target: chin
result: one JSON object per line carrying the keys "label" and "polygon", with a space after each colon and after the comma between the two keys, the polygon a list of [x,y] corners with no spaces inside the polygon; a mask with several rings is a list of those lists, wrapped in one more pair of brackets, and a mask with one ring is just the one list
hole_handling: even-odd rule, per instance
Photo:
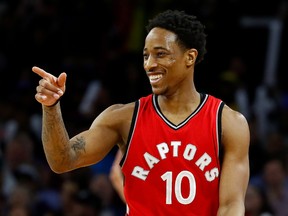
{"label": "chin", "polygon": [[157,88],[159,89],[153,88],[152,89],[153,94],[158,95],[162,95],[166,92],[162,90],[164,89],[161,89]]}
{"label": "chin", "polygon": [[161,90],[158,88],[153,88],[152,86],[152,93],[157,95],[161,94]]}

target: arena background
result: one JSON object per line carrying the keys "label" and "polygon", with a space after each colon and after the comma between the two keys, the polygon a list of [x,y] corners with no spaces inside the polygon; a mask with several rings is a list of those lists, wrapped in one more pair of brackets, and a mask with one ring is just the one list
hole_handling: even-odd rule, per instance
{"label": "arena background", "polygon": [[[251,174],[251,182],[257,182],[261,179],[268,158],[275,156],[286,164],[285,176],[287,180],[288,150],[288,117],[287,58],[288,54],[287,33],[288,0],[265,1],[255,0],[127,0],[60,0],[0,0],[0,133],[1,155],[1,210],[5,216],[17,206],[24,206],[29,215],[73,215],[67,211],[74,208],[65,206],[63,191],[68,190],[73,195],[73,201],[87,206],[91,204],[103,215],[122,215],[125,207],[109,183],[108,176],[110,167],[116,152],[116,148],[98,165],[74,171],[68,174],[58,175],[51,172],[47,165],[41,143],[41,105],[34,100],[35,91],[39,77],[31,71],[32,66],[36,65],[57,76],[64,70],[68,75],[66,93],[61,100],[64,119],[70,136],[89,127],[94,118],[105,108],[111,104],[130,102],[150,93],[150,87],[142,66],[143,57],[142,53],[146,22],[156,14],[166,9],[179,9],[195,15],[205,24],[207,32],[207,54],[203,62],[196,66],[196,86],[198,90],[220,97],[232,107],[242,112],[247,118],[251,126],[251,148],[250,152]],[[93,200],[88,194],[93,195],[97,202]]]}

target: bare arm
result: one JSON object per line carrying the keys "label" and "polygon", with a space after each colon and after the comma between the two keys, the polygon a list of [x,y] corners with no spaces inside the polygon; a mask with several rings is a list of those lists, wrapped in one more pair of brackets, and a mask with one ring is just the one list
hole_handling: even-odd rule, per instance
{"label": "bare arm", "polygon": [[89,129],[78,134],[70,139],[65,126],[62,116],[60,104],[57,100],[64,94],[65,90],[66,74],[62,73],[58,78],[37,67],[33,67],[33,71],[42,77],[39,83],[35,97],[38,102],[42,104],[43,113],[42,132],[42,140],[43,146],[47,160],[52,170],[57,173],[63,173],[78,168],[96,163],[103,159],[106,156],[116,143],[124,143],[130,123],[129,121],[132,115],[133,104],[127,105],[114,105],[108,108],[99,115],[94,121]]}
{"label": "bare arm", "polygon": [[244,116],[239,113],[232,110],[226,106],[223,110],[222,123],[222,142],[224,146],[224,155],[222,167],[221,171],[220,184],[220,204],[218,212],[218,216],[244,216],[245,209],[244,202],[246,192],[249,179],[249,160],[248,153],[249,149],[250,137],[249,127],[247,122]]}
{"label": "bare arm", "polygon": [[122,142],[120,135],[120,131],[117,128],[117,122],[121,121],[118,117],[123,115],[119,114],[124,105],[114,105],[108,108],[97,117],[89,129],[76,135],[70,139],[66,130],[61,113],[60,104],[55,105],[57,106],[49,107],[43,106],[43,111],[42,138],[43,146],[47,160],[52,170],[57,173],[61,173],[85,166],[91,165],[100,161],[106,156],[116,143]]}
{"label": "bare arm", "polygon": [[57,173],[60,173],[63,168],[61,170],[58,168],[61,164],[64,166],[68,163],[69,153],[68,148],[69,150],[69,137],[63,122],[60,106],[60,103],[52,107],[47,107],[44,105],[42,105],[42,142],[46,158],[52,170]]}
{"label": "bare arm", "polygon": [[126,202],[123,189],[123,174],[119,163],[120,163],[122,157],[122,153],[120,149],[119,149],[116,155],[110,171],[109,176],[111,182],[113,186],[124,203],[126,203]]}

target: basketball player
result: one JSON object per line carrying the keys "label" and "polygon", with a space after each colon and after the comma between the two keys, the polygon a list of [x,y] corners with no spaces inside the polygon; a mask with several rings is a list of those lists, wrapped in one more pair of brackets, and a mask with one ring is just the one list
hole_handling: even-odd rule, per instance
{"label": "basketball player", "polygon": [[42,104],[43,114],[43,126],[42,135],[43,145],[48,162],[52,170],[57,173],[62,173],[94,164],[102,160],[114,146],[118,145],[123,155],[120,165],[124,176],[124,192],[127,205],[127,216],[182,216],[186,215],[197,216],[244,216],[244,201],[249,175],[248,151],[250,134],[247,120],[242,114],[230,108],[219,99],[211,95],[197,91],[194,82],[194,73],[195,65],[202,61],[206,50],[206,35],[204,31],[204,27],[197,18],[182,11],[167,10],[154,17],[147,26],[147,34],[143,51],[143,60],[144,68],[151,85],[152,93],[134,102],[126,104],[116,104],[109,107],[100,114],[92,123],[90,128],[70,138],[63,122],[59,100],[65,91],[66,73],[62,73],[57,77],[36,66],[31,69],[42,78],[39,83],[35,97],[38,102]]}

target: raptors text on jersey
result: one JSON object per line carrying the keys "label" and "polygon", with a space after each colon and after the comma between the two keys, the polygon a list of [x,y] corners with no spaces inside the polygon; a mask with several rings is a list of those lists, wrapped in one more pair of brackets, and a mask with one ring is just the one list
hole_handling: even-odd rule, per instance
{"label": "raptors text on jersey", "polygon": [[127,204],[127,215],[132,216],[171,216],[175,215],[207,216],[216,215],[219,204],[219,186],[220,164],[219,154],[220,148],[221,120],[221,115],[224,104],[222,101],[210,95],[204,94],[202,96],[201,102],[195,111],[188,116],[182,123],[175,125],[166,118],[161,111],[158,104],[156,95],[151,94],[138,100],[136,104],[128,142],[128,148],[121,162],[122,169],[124,176],[124,191]]}

